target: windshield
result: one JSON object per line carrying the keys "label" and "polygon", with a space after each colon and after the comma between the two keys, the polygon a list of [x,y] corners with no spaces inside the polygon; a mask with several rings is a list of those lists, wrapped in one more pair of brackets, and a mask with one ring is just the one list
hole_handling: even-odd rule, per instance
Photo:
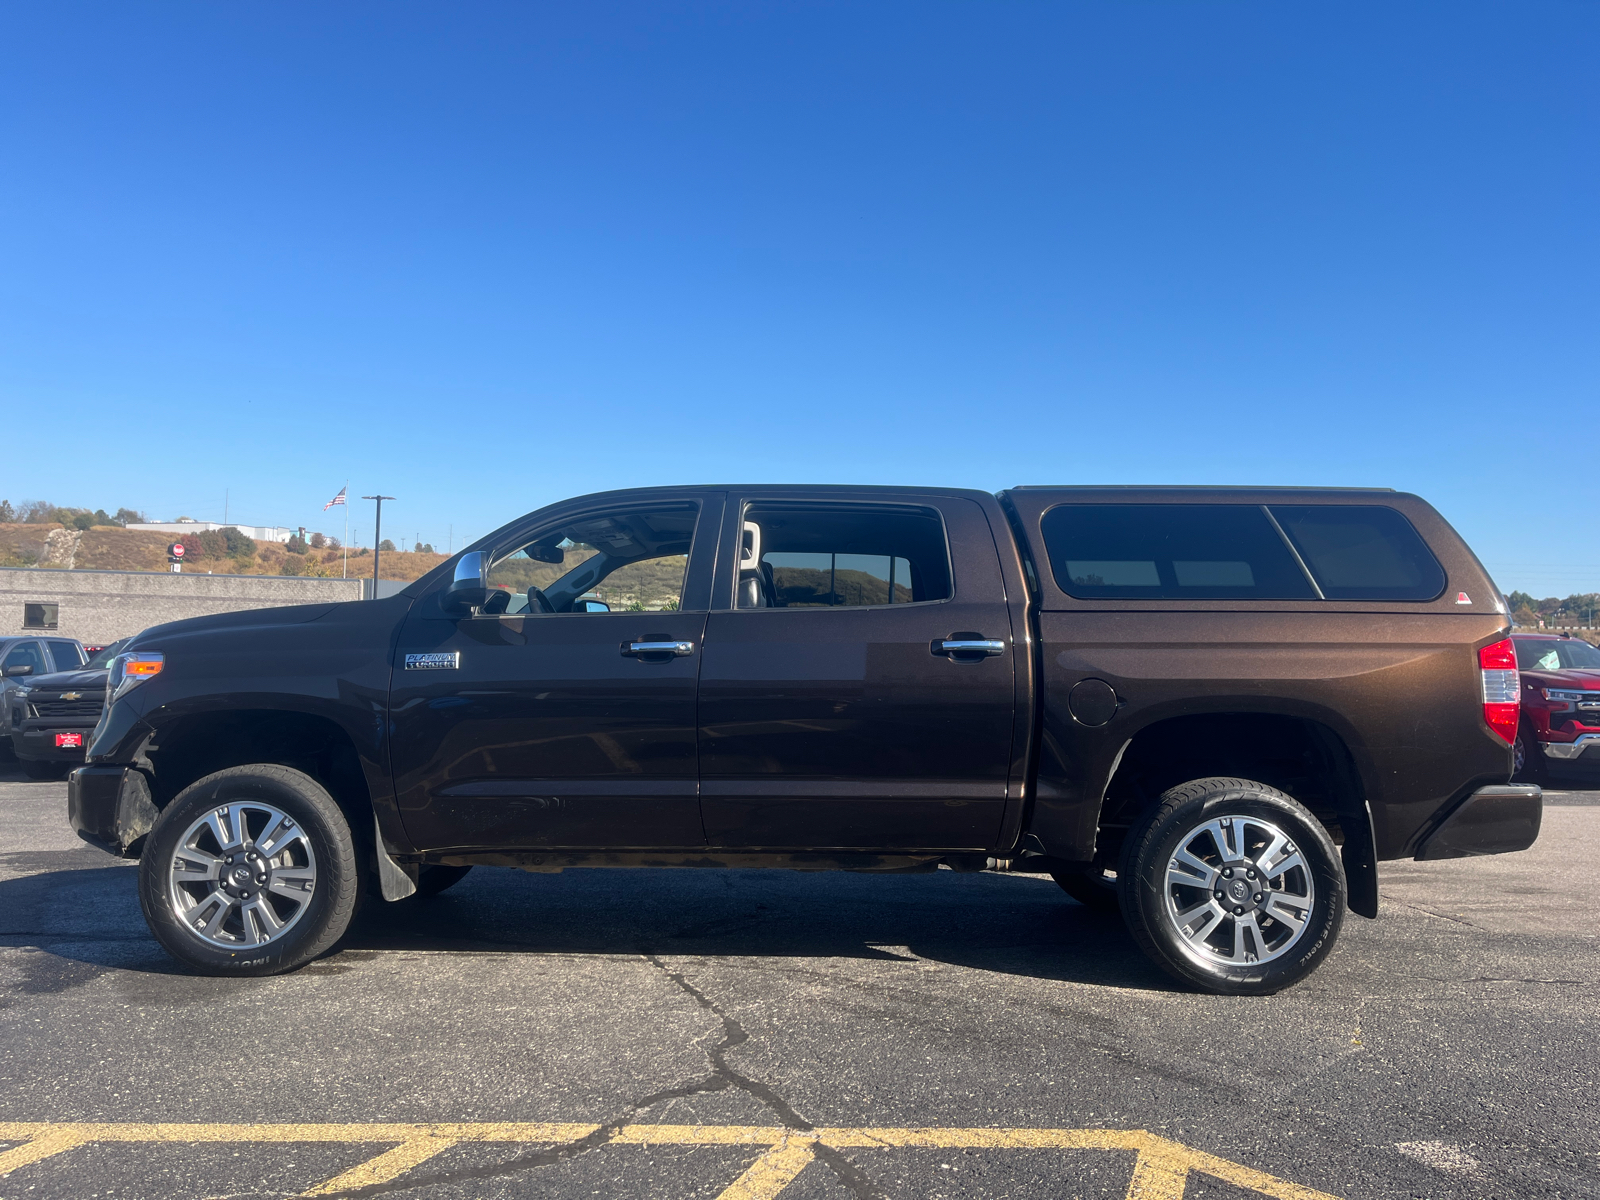
{"label": "windshield", "polygon": [[1514,639],[1518,666],[1523,669],[1538,670],[1577,669],[1600,669],[1600,650],[1585,641],[1574,639]]}
{"label": "windshield", "polygon": [[81,669],[87,670],[96,669],[106,669],[114,657],[121,652],[121,648],[126,645],[130,638],[124,638],[96,652]]}

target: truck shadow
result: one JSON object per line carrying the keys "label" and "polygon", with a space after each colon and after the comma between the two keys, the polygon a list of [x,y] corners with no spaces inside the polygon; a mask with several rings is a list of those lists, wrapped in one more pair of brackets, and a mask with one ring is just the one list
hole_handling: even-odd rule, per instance
{"label": "truck shadow", "polygon": [[[982,874],[878,875],[752,870],[573,870],[554,876],[480,867],[444,896],[395,902],[366,901],[341,946],[308,971],[340,973],[377,953],[424,951],[445,954],[521,953],[558,955],[813,958],[929,962],[1012,975],[1112,987],[1174,991],[1177,987],[1142,957],[1118,919],[1096,915],[1068,898],[1047,878]],[[0,865],[32,873],[0,881],[0,945],[35,948],[67,970],[31,970],[25,991],[58,991],[113,969],[162,974],[185,972],[149,935],[139,910],[133,868],[88,849],[0,856]]]}

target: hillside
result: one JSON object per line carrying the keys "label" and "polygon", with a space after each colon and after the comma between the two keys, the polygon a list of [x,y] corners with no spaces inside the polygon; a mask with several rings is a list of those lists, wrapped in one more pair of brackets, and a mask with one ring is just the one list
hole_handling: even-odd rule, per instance
{"label": "hillside", "polygon": [[[59,524],[0,524],[0,566],[165,572],[169,569],[166,552],[173,539],[169,534],[124,529],[117,526],[95,526],[85,530],[69,529]],[[224,549],[222,535],[184,535],[186,551],[184,571],[190,573],[340,577],[343,565],[343,550],[309,548],[305,554],[295,554],[279,543],[250,542],[247,549],[231,554]],[[446,555],[385,550],[380,557],[380,579],[404,581],[415,580],[445,560]],[[352,577],[371,577],[372,551],[361,549],[350,551],[348,574]]]}

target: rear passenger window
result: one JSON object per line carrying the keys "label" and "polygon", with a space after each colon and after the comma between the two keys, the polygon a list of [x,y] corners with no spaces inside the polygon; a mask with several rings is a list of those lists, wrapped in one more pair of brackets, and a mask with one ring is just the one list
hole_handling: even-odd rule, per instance
{"label": "rear passenger window", "polygon": [[58,671],[64,671],[75,670],[82,666],[84,659],[83,653],[77,643],[61,641],[52,641],[48,643]]}
{"label": "rear passenger window", "polygon": [[736,608],[806,608],[876,606],[949,599],[951,592],[950,568],[942,520],[934,510],[881,506],[807,506],[775,504],[748,505],[744,516]]}
{"label": "rear passenger window", "polygon": [[1061,590],[1077,598],[1222,599],[1316,599],[1316,592],[1261,506],[1150,504],[1105,505],[1069,504],[1050,509],[1040,522],[1054,577]]}
{"label": "rear passenger window", "polygon": [[1271,510],[1310,569],[1325,597],[1331,600],[1432,600],[1445,591],[1446,573],[1408,520],[1398,510],[1378,505],[1292,506],[1272,505]]}

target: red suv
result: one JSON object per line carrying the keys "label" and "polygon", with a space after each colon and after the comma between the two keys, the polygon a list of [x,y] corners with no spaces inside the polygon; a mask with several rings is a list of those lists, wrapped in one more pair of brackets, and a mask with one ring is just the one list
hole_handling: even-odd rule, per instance
{"label": "red suv", "polygon": [[1530,782],[1545,782],[1551,774],[1600,776],[1600,649],[1567,634],[1517,634],[1512,636],[1522,685],[1521,723],[1514,756],[1517,776]]}

